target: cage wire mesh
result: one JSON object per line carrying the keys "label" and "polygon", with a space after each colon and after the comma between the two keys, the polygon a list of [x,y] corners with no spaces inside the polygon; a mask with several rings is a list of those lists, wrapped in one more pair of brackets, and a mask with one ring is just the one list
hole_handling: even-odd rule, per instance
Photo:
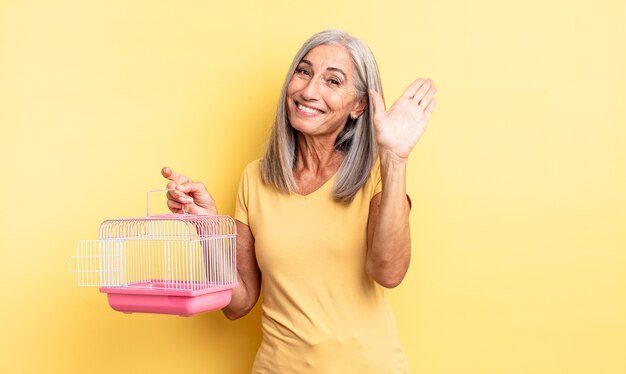
{"label": "cage wire mesh", "polygon": [[148,217],[141,219],[116,219],[104,221],[99,228],[99,240],[78,240],[75,262],[79,285],[84,286],[119,287],[195,290],[203,288],[233,284],[237,282],[235,250],[236,235],[234,221],[228,216],[168,215]]}
{"label": "cage wire mesh", "polygon": [[[118,219],[105,220],[100,226],[98,240],[81,240],[77,242],[77,254],[70,258],[70,271],[77,273],[79,286],[98,286],[102,292],[109,293],[109,302],[114,309],[129,312],[149,312],[187,315],[194,314],[186,309],[169,309],[162,305],[171,304],[171,300],[127,298],[123,300],[124,305],[119,307],[120,299],[112,299],[113,294],[180,296],[196,296],[213,292],[221,293],[219,305],[213,302],[204,310],[213,310],[230,300],[231,289],[237,285],[236,256],[236,228],[234,220],[230,217],[222,215],[167,214],[142,218]],[[134,307],[133,303],[140,304],[153,303],[154,305]],[[185,303],[198,302],[186,298]]]}

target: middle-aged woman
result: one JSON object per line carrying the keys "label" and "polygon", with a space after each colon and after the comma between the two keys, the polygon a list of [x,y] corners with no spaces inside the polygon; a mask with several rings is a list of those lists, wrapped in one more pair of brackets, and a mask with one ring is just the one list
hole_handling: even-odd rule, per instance
{"label": "middle-aged woman", "polygon": [[[385,298],[385,289],[397,286],[406,274],[410,261],[409,202],[406,192],[406,169],[408,156],[422,135],[435,105],[435,90],[430,80],[417,79],[389,109],[385,110],[377,65],[371,51],[362,41],[338,30],[329,30],[315,34],[303,45],[291,65],[280,95],[274,126],[263,158],[249,164],[242,175],[235,210],[237,225],[237,268],[240,286],[233,291],[232,302],[222,311],[230,319],[240,318],[251,310],[264,289],[262,324],[263,339],[252,369],[253,373],[403,373],[409,371],[405,354],[398,340],[395,318]],[[171,211],[198,214],[217,214],[216,205],[204,185],[164,167],[161,174],[169,180],[168,205]]]}

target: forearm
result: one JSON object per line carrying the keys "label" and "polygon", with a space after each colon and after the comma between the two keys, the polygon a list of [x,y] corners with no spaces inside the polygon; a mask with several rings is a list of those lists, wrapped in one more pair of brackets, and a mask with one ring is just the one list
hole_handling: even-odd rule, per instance
{"label": "forearm", "polygon": [[237,228],[237,275],[239,283],[238,287],[233,289],[231,301],[223,310],[224,315],[230,319],[237,319],[247,314],[255,305],[259,297],[261,285],[261,273],[257,263],[254,251],[255,243],[254,238],[248,226],[236,220]]}
{"label": "forearm", "polygon": [[259,296],[251,296],[247,286],[238,273],[239,282],[239,286],[233,289],[230,303],[224,308],[222,310],[224,314],[227,318],[232,320],[240,318],[247,314],[254,306]]}
{"label": "forearm", "polygon": [[409,215],[410,208],[406,194],[406,159],[402,159],[395,156],[381,153],[380,158],[382,185],[382,190],[377,214],[373,223],[373,232],[369,245],[366,267],[368,274],[379,283],[386,287],[395,287],[402,281],[408,269],[410,261],[410,238]]}

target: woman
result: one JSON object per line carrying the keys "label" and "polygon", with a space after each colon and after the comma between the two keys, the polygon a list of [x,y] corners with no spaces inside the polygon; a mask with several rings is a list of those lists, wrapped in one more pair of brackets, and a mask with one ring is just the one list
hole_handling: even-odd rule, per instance
{"label": "woman", "polygon": [[[305,43],[294,59],[282,89],[275,122],[264,157],[248,165],[242,176],[236,205],[237,235],[237,267],[240,283],[224,313],[230,319],[241,318],[257,303],[262,285],[264,290],[262,326],[263,340],[255,359],[253,373],[408,373],[406,357],[398,341],[395,318],[385,299],[385,289],[397,286],[406,274],[410,262],[409,203],[406,193],[406,165],[409,154],[423,133],[435,105],[435,90],[430,80],[419,79],[413,82],[389,110],[385,111],[377,65],[368,47],[359,40],[341,31],[331,30],[317,33]],[[164,167],[161,174],[169,180],[168,206],[173,212],[201,214],[217,214],[217,206],[203,185]]]}

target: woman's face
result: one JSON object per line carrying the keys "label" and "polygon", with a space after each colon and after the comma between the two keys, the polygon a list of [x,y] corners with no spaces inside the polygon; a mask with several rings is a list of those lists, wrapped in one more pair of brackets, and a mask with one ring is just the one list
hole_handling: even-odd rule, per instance
{"label": "woman's face", "polygon": [[314,48],[307,53],[297,66],[296,70],[287,87],[287,109],[289,121],[294,128],[304,134],[315,136],[328,136],[334,141],[344,126],[350,115],[357,116],[363,112],[366,98],[356,100],[356,91],[353,80],[353,65],[350,56],[345,47],[338,45],[321,45]]}

